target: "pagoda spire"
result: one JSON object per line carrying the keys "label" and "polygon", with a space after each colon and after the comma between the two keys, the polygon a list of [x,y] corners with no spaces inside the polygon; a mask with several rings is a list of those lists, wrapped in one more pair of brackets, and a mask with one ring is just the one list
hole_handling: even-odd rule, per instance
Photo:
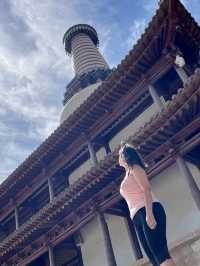
{"label": "pagoda spire", "polygon": [[61,114],[61,123],[72,113],[77,109],[80,104],[84,102],[89,95],[99,86],[101,82],[105,80],[112,71],[109,67],[107,63],[102,55],[98,49],[99,41],[97,33],[95,29],[89,25],[85,24],[78,24],[69,28],[64,35],[63,41],[67,55],[72,56],[74,71],[75,76],[69,83],[66,87],[63,103],[64,107]]}
{"label": "pagoda spire", "polygon": [[63,38],[63,41],[65,45],[65,49],[67,53],[68,54],[72,55],[74,67],[75,75],[80,75],[84,73],[88,73],[90,71],[98,69],[109,69],[108,65],[98,49],[99,39],[98,41],[98,36],[96,30],[92,27],[86,24],[77,24],[68,29]]}

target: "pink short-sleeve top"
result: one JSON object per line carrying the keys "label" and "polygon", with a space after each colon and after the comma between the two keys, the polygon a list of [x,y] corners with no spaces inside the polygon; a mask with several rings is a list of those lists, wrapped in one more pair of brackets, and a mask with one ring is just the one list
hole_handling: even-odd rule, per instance
{"label": "pink short-sleeve top", "polygon": [[[122,197],[126,200],[130,213],[130,216],[132,220],[134,216],[139,209],[145,206],[145,200],[144,193],[140,186],[136,180],[131,173],[129,174],[127,174],[121,183],[120,188],[120,193]],[[151,192],[152,194],[152,201],[155,202],[159,202],[159,201],[155,196],[153,192]]]}

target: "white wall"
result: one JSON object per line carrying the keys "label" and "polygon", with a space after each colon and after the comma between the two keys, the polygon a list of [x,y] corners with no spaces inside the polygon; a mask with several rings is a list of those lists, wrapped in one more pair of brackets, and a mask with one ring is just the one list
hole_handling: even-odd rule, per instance
{"label": "white wall", "polygon": [[92,94],[101,83],[102,82],[98,82],[85,88],[79,92],[72,96],[72,97],[64,106],[62,111],[61,112],[60,119],[60,123],[64,123],[62,122],[67,119],[84,101]]}
{"label": "white wall", "polygon": [[102,232],[97,217],[95,217],[81,229],[81,235],[82,233],[84,243],[81,245],[81,249],[83,261],[84,266],[108,266],[106,259],[105,247],[104,244]]}
{"label": "white wall", "polygon": [[80,178],[88,171],[89,171],[92,166],[92,163],[90,159],[89,159],[81,165],[76,169],[69,175],[69,182],[70,186],[72,184]]}
{"label": "white wall", "polygon": [[[148,108],[131,123],[125,128],[118,133],[110,142],[110,146],[111,150],[114,150],[120,144],[121,140],[127,139],[128,137],[133,135],[144,123],[149,121],[153,115],[157,112],[156,106],[153,104]],[[61,115],[61,122],[63,122],[82,102],[99,86],[100,82],[93,85],[89,86],[88,87],[72,97],[69,102],[65,105],[63,111]],[[78,168],[71,173],[69,177],[69,183],[71,184],[75,182],[77,180],[90,169],[93,165],[90,159],[84,163]],[[106,152],[104,147],[103,147],[96,153],[98,161],[102,160],[106,156]]]}
{"label": "white wall", "polygon": [[106,215],[106,220],[108,225],[111,238],[115,256],[117,264],[117,266],[132,265],[133,265],[134,260],[136,262],[132,248],[131,241],[130,243],[129,231],[125,223],[125,218],[112,215]]}
{"label": "white wall", "polygon": [[96,154],[98,161],[99,161],[103,160],[106,155],[106,152],[104,147],[103,147],[100,149],[99,150]]}
{"label": "white wall", "polygon": [[122,140],[125,140],[131,136],[133,136],[139,129],[142,126],[151,119],[154,114],[157,113],[157,109],[155,105],[156,104],[153,104],[149,107],[126,127],[113,137],[109,144],[110,144],[111,150],[112,150],[119,146]]}
{"label": "white wall", "polygon": [[[173,164],[161,173],[154,177],[151,182],[153,191],[164,206],[167,216],[167,238],[169,243],[182,238],[194,230],[199,229],[200,225],[200,214],[194,202],[189,190],[187,183],[180,173],[177,165]],[[106,214],[105,216],[108,226],[117,263],[118,266],[128,265],[127,266],[137,265],[134,255],[124,218]],[[86,266],[98,266],[102,265],[107,266],[105,248],[103,240],[101,228],[96,218],[84,226],[81,231],[84,239],[84,243],[82,246],[82,253],[84,264]],[[200,172],[194,165],[188,164],[192,172],[199,181],[200,177]]]}
{"label": "white wall", "polygon": [[[169,243],[178,239],[182,238],[189,233],[195,230],[200,228],[200,214],[194,202],[190,192],[187,184],[184,178],[181,174],[176,164],[174,164],[155,177],[152,181],[152,186],[153,190],[157,197],[158,197],[165,207],[167,216],[167,229],[168,241]],[[197,176],[197,172],[195,168],[190,166],[194,174],[195,171]]]}
{"label": "white wall", "polygon": [[191,163],[187,163],[187,164],[190,169],[190,171],[191,171],[194,178],[199,188],[200,188],[200,171],[195,165]]}
{"label": "white wall", "polygon": [[[82,256],[84,264],[84,266],[108,266],[107,261],[103,236],[102,230],[97,218],[95,218],[85,225],[81,230],[84,242],[81,247]],[[132,265],[135,260],[127,230],[125,223],[124,218],[111,215],[105,215],[109,230],[114,251],[115,259],[116,257],[117,266]]]}
{"label": "white wall", "polygon": [[[86,174],[86,172],[90,170],[93,165],[93,164],[90,158],[86,161],[76,169],[69,175],[69,182],[70,186],[72,184],[80,178],[85,174]],[[105,157],[106,153],[104,148],[101,148],[96,154],[98,161],[102,160]]]}
{"label": "white wall", "polygon": [[[175,164],[166,169],[161,173],[154,177],[152,181],[152,188],[157,197],[161,201],[165,208],[167,216],[167,236],[169,243],[181,238],[200,227],[200,214],[194,202],[186,182],[179,170],[177,165]],[[101,228],[96,218],[95,218],[82,228],[81,232],[83,236],[84,242],[81,247],[83,261],[85,266],[107,266],[105,248]],[[135,260],[127,230],[124,220],[121,218],[113,216],[106,216],[110,232],[115,255],[118,266],[127,265],[134,265]],[[121,140],[126,139],[130,136],[134,135],[144,123],[148,122],[157,111],[156,106],[153,104],[148,108],[131,123],[114,137],[110,142],[111,151],[120,145]],[[91,160],[88,160],[71,174],[69,178],[70,185],[74,182],[90,169],[93,166]],[[61,120],[66,118],[76,107],[80,102],[80,95],[69,105],[65,106]],[[188,164],[196,180],[200,188],[200,171],[193,164]],[[98,160],[103,159],[106,153],[103,147],[97,154]],[[85,100],[94,89],[98,86],[95,84],[90,93],[86,93]]]}

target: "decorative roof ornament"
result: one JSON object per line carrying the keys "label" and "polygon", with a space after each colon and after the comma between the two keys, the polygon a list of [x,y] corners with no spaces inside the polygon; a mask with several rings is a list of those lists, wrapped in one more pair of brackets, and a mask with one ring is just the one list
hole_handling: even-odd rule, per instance
{"label": "decorative roof ornament", "polygon": [[174,62],[176,66],[177,66],[181,68],[185,66],[185,61],[184,57],[178,54],[177,54]]}

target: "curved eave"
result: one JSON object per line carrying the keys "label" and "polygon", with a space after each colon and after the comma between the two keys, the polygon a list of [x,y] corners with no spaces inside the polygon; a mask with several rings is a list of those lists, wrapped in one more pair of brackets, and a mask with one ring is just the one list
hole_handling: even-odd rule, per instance
{"label": "curved eave", "polygon": [[[71,186],[56,197],[54,201],[46,206],[38,213],[7,238],[0,244],[0,255],[4,256],[18,245],[30,237],[36,231],[42,228],[66,208],[70,208],[73,204],[72,212],[74,209],[74,203],[78,198],[85,197],[85,193],[93,188],[98,186],[104,179],[108,179],[108,176],[113,178],[121,171],[117,163],[118,152],[119,148],[118,148],[99,163],[98,167],[94,167]],[[181,118],[185,121],[176,133],[177,134],[200,115],[200,70],[198,70],[188,81],[184,88],[180,90],[178,94],[174,97],[173,101],[169,102],[165,110],[157,115],[148,123],[137,132],[130,140],[134,144],[140,145],[142,147],[147,148],[149,144],[146,139],[156,140],[161,135],[163,138],[163,133],[169,130],[169,128],[173,129],[175,123],[179,124]],[[154,150],[159,148],[162,143],[158,143],[154,146]],[[170,134],[165,140],[166,143],[171,138]],[[91,198],[91,193],[88,193],[88,197]],[[198,126],[200,128],[199,123]]]}
{"label": "curved eave", "polygon": [[[158,44],[159,39],[157,37],[159,31],[161,35],[166,32],[167,26],[166,19],[168,15],[168,10],[169,0],[165,0],[157,11],[151,22],[149,24],[144,33],[133,48],[121,63],[117,67],[113,72],[99,87],[69,118],[61,125],[13,172],[0,186],[0,200],[21,180],[35,169],[43,167],[43,163],[47,155],[55,156],[59,150],[59,146],[63,141],[63,140],[71,142],[78,137],[79,128],[84,128],[88,127],[87,120],[92,121],[91,114],[96,109],[104,102],[109,102],[109,93],[113,91],[119,86],[126,87],[126,89],[131,87],[133,88],[139,78],[144,75],[145,71],[153,65],[154,57],[152,61],[147,55],[152,49],[149,45],[150,41],[154,45]],[[190,28],[193,35],[196,40],[200,40],[200,31],[199,27],[192,17],[184,8],[181,3],[177,0],[177,9],[178,13],[176,15],[181,17]],[[147,61],[145,66],[141,64],[145,57]],[[144,53],[144,49],[146,49],[146,53]],[[162,34],[162,28],[164,31]]]}
{"label": "curved eave", "polygon": [[[42,165],[45,155],[52,152],[61,141],[69,135],[73,134],[73,131],[78,124],[83,124],[85,118],[93,112],[92,108],[95,108],[94,104],[97,98],[100,105],[101,99],[105,99],[106,95],[116,87],[122,85],[123,88],[126,83],[122,84],[126,79],[127,69],[132,69],[131,64],[137,61],[138,57],[140,57],[140,53],[143,52],[144,46],[147,46],[149,39],[151,39],[154,34],[155,28],[160,26],[160,22],[163,18],[163,12],[159,12],[162,14],[156,14],[152,21],[149,25],[149,30],[146,29],[145,33],[141,36],[141,38],[121,63],[117,67],[113,72],[83,104],[62,124],[34,151],[32,153],[20,166],[16,168],[14,172],[0,185],[0,199],[4,196],[7,191],[17,183],[23,176],[27,174],[29,170],[40,165]],[[149,63],[146,67],[146,69],[150,67]],[[136,72],[136,76],[138,76],[138,69]],[[136,79],[132,81],[135,83]],[[135,68],[136,63],[134,63]]]}

